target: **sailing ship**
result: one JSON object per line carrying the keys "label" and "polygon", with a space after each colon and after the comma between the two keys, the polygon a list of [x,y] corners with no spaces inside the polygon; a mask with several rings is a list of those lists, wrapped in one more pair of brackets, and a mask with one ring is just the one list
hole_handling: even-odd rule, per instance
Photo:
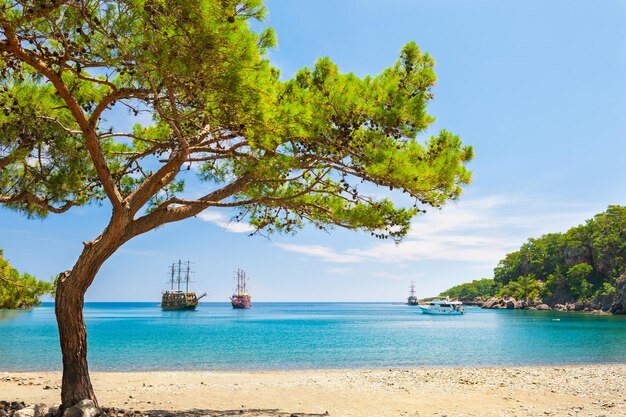
{"label": "sailing ship", "polygon": [[415,295],[415,290],[414,281],[411,282],[410,291],[410,295],[407,300],[407,304],[413,306],[419,305],[418,304],[418,300],[416,296]]}
{"label": "sailing ship", "polygon": [[236,272],[237,289],[230,299],[233,309],[248,309],[252,307],[251,297],[247,291],[247,276],[243,270],[239,269]]}
{"label": "sailing ship", "polygon": [[[200,299],[206,296],[206,292],[198,296],[193,292],[189,291],[190,276],[192,271],[190,269],[190,261],[188,260],[185,265],[180,259],[177,264],[173,263],[170,268],[170,278],[166,283],[171,284],[171,288],[162,293],[161,309],[166,310],[192,310],[196,309]],[[185,291],[181,291],[181,283],[185,283]]]}

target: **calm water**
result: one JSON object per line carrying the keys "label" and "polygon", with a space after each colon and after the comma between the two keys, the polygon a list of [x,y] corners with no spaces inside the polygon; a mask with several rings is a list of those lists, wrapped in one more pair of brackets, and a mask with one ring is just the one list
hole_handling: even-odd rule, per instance
{"label": "calm water", "polygon": [[[89,357],[91,370],[155,370],[160,369],[247,370],[302,369],[372,367],[464,366],[548,364],[626,363],[626,317],[531,311],[499,311],[468,308],[465,316],[447,317],[422,315],[416,307],[387,303],[255,303],[253,310],[232,310],[227,303],[203,303],[196,312],[162,312],[157,303],[87,303],[85,309],[89,338]],[[32,311],[0,311],[0,370],[59,370],[61,361],[53,306],[49,304]]]}

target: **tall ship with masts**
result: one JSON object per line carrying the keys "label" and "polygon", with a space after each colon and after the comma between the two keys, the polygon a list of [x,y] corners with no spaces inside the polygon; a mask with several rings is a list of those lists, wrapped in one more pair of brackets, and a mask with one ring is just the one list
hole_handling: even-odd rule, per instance
{"label": "tall ship with masts", "polygon": [[234,309],[248,309],[252,307],[251,297],[248,293],[247,286],[247,282],[248,278],[246,274],[243,270],[239,269],[236,272],[237,289],[235,293],[231,296],[231,304]]}
{"label": "tall ship with masts", "polygon": [[415,294],[415,288],[414,281],[411,282],[410,290],[410,294],[407,300],[407,304],[409,305],[416,306],[418,305],[418,300]]}
{"label": "tall ship with masts", "polygon": [[[196,309],[200,299],[206,296],[206,292],[198,296],[193,292],[189,291],[190,276],[192,272],[190,269],[191,262],[189,260],[185,263],[180,260],[177,263],[173,263],[170,268],[170,277],[167,283],[171,285],[170,289],[163,292],[161,306],[163,310],[192,310]],[[181,291],[181,285],[184,285],[185,291]]]}

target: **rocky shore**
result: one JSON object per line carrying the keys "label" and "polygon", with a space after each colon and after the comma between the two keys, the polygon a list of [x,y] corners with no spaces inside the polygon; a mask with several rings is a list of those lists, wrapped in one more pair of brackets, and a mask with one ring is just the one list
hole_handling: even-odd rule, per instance
{"label": "rocky shore", "polygon": [[484,300],[479,299],[475,300],[470,300],[465,304],[472,305],[476,305],[485,309],[516,309],[539,310],[568,311],[585,312],[597,314],[626,314],[623,304],[619,303],[612,303],[609,305],[593,302],[558,303],[550,305],[539,300],[518,300],[509,296],[494,297]]}
{"label": "rocky shore", "polygon": [[616,281],[616,291],[615,296],[596,299],[589,301],[568,303],[563,300],[562,302],[545,303],[540,300],[517,300],[511,296],[494,297],[486,299],[478,298],[474,299],[462,300],[466,305],[475,305],[487,309],[518,309],[568,311],[579,311],[600,314],[626,314],[626,274],[622,274]]}

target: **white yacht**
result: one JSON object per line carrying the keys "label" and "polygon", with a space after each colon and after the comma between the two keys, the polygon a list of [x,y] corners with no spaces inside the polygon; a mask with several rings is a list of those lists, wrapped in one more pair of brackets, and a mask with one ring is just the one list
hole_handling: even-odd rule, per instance
{"label": "white yacht", "polygon": [[463,303],[459,301],[451,301],[449,297],[444,300],[438,299],[434,299],[427,304],[420,304],[419,306],[423,314],[442,315],[460,315],[464,314]]}

